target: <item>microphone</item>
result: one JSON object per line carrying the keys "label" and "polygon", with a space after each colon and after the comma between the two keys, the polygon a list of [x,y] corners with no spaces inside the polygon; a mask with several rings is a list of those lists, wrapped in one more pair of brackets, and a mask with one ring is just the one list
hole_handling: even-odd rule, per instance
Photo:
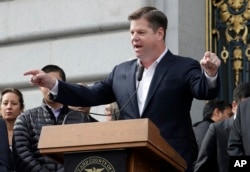
{"label": "microphone", "polygon": [[143,65],[139,65],[138,69],[137,80],[139,83],[141,81],[143,74],[144,70],[144,66]]}
{"label": "microphone", "polygon": [[103,114],[99,114],[90,112],[90,114],[102,116],[113,116],[117,115],[125,109],[125,108],[132,99],[136,94],[138,90],[140,82],[142,79],[142,78],[144,71],[144,67],[143,65],[139,65],[137,69],[137,79],[138,83],[136,89],[133,93],[125,103],[120,109],[118,112],[108,115]]}

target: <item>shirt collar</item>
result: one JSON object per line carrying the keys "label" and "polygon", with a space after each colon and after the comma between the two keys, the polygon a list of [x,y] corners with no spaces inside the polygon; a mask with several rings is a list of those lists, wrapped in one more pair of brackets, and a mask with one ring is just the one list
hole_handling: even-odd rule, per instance
{"label": "shirt collar", "polygon": [[63,105],[60,107],[56,109],[52,107],[47,104],[46,104],[49,108],[49,110],[50,108],[52,112],[60,112],[62,110],[63,106]]}
{"label": "shirt collar", "polygon": [[[168,48],[165,48],[165,49],[161,55],[156,59],[154,63],[159,63],[167,52],[168,50]],[[137,63],[138,65],[142,65],[140,60],[138,57]]]}

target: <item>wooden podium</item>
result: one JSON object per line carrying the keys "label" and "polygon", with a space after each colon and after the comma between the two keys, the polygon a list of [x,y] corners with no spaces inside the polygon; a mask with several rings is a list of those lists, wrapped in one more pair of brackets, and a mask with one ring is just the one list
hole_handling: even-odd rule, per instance
{"label": "wooden podium", "polygon": [[104,122],[92,123],[72,124],[56,126],[46,126],[42,128],[41,134],[38,146],[41,153],[51,158],[64,164],[65,172],[112,172],[151,172],[168,171],[185,171],[186,167],[186,162],[161,136],[157,127],[148,119],[134,119],[132,120],[125,120]]}

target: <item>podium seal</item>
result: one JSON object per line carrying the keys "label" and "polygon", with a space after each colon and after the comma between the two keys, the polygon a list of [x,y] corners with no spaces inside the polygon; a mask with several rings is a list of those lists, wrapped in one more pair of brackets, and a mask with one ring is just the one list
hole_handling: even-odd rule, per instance
{"label": "podium seal", "polygon": [[75,172],[115,172],[115,170],[113,166],[108,160],[98,156],[92,156],[82,160],[77,166],[74,171]]}

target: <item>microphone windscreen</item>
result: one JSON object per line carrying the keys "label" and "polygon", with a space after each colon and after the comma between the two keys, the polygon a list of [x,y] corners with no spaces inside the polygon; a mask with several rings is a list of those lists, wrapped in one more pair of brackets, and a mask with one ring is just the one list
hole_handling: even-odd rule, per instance
{"label": "microphone windscreen", "polygon": [[144,70],[144,66],[143,65],[139,65],[138,69],[137,80],[137,81],[141,81],[143,74]]}

